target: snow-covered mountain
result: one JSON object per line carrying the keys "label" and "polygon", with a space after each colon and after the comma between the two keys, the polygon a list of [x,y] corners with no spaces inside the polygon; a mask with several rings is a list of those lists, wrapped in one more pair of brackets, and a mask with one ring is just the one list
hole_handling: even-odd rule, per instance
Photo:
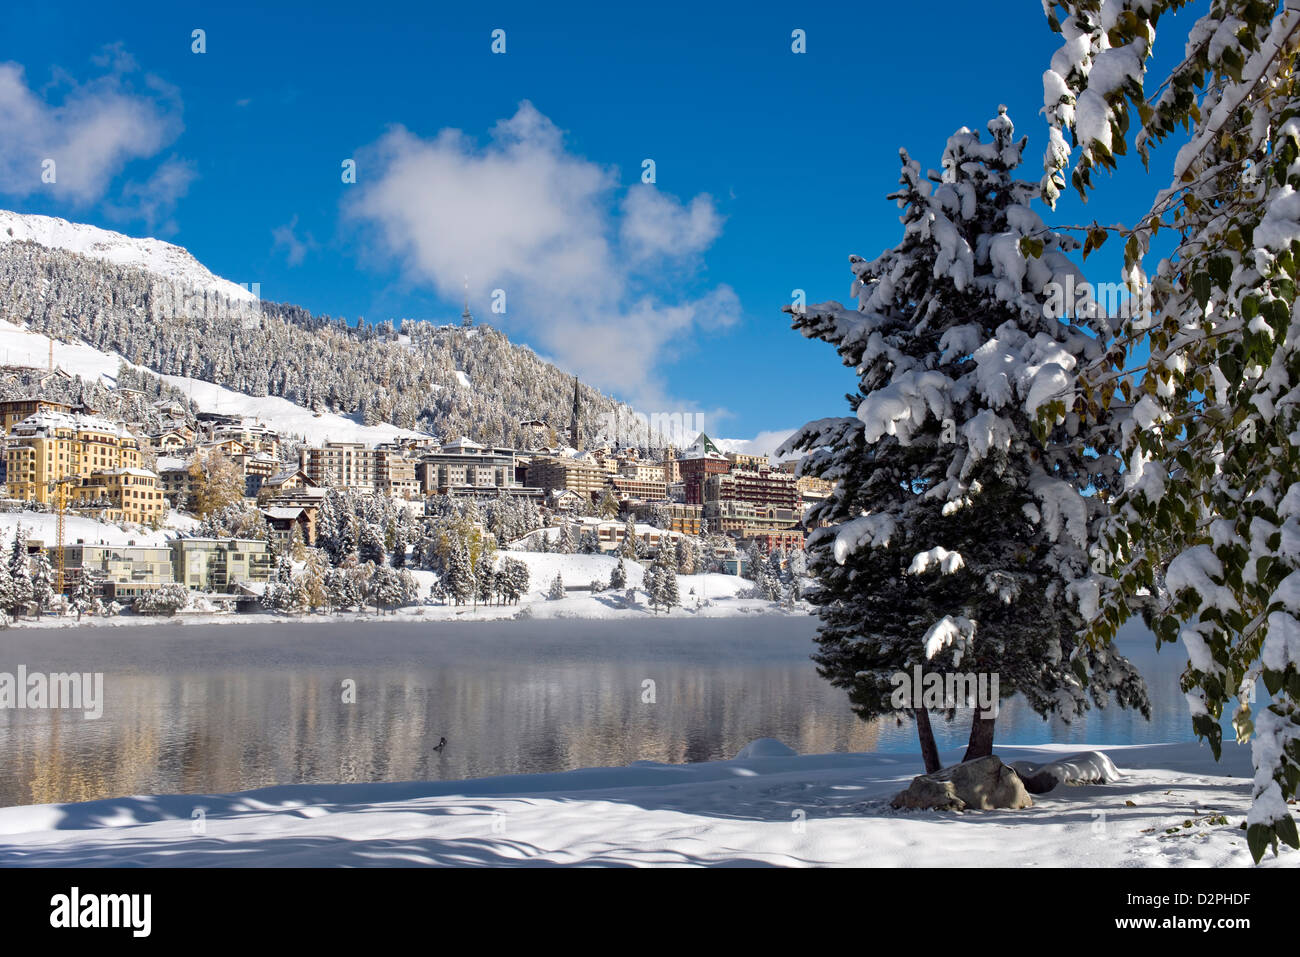
{"label": "snow-covered mountain", "polygon": [[[83,364],[92,378],[107,383],[117,362],[154,373],[180,394],[234,413],[255,405],[262,411],[281,399],[289,407],[280,410],[295,422],[285,432],[313,435],[325,419],[332,438],[352,428],[402,430],[524,447],[534,436],[522,423],[539,418],[563,430],[569,421],[574,391],[572,377],[490,326],[465,327],[412,320],[359,324],[267,300],[213,274],[182,247],[54,218],[0,211],[0,322],[11,325],[0,338],[7,364],[45,365],[32,351],[54,339],[71,375]],[[620,408],[616,401],[582,384],[580,417],[585,435],[594,435],[603,415]],[[35,385],[13,381],[4,388],[27,395]]]}
{"label": "snow-covered mountain", "polygon": [[[159,376],[161,380],[193,404],[198,411],[240,416],[255,419],[277,430],[283,435],[315,444],[331,441],[378,443],[420,434],[387,424],[367,426],[350,417],[334,413],[312,411],[275,396],[249,396],[211,383],[170,376]],[[52,349],[55,368],[90,383],[98,383],[110,389],[116,386],[123,365],[138,369],[117,353],[102,352],[83,343],[56,340],[0,320],[0,362],[7,367],[44,368]]]}
{"label": "snow-covered mountain", "polygon": [[247,288],[214,275],[183,247],[152,238],[136,238],[88,224],[73,223],[60,218],[0,210],[0,243],[28,241],[121,265],[139,268],[161,278],[181,283],[194,289],[216,291],[234,300],[253,301],[257,297]]}

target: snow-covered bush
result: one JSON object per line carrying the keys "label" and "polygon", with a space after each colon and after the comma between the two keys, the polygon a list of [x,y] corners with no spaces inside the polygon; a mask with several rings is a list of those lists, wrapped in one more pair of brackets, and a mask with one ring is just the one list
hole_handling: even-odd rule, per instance
{"label": "snow-covered bush", "polygon": [[137,613],[155,615],[173,615],[188,605],[191,595],[184,585],[169,582],[156,589],[146,592],[135,599],[133,607]]}

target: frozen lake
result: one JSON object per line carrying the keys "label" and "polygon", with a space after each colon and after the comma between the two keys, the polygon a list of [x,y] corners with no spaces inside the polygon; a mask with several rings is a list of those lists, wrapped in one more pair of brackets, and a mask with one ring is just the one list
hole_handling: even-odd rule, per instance
{"label": "frozen lake", "polygon": [[[122,627],[0,632],[0,672],[104,672],[104,716],[88,721],[80,712],[0,710],[0,806],[85,800],[134,794],[230,792],[273,784],[451,779],[625,764],[640,760],[677,763],[729,758],[755,737],[776,737],[802,753],[917,750],[914,727],[887,721],[867,725],[851,715],[845,694],[819,678],[810,659],[816,619],[747,616],[734,619],[500,621],[437,623],[319,622],[311,624]],[[1153,720],[1114,708],[1072,724],[1042,721],[1018,700],[1004,705],[996,736],[1000,743],[1082,742],[1137,743],[1194,739],[1177,679],[1186,661],[1180,646],[1165,646],[1157,656],[1151,637],[1139,630],[1120,639],[1151,685]],[[950,727],[936,720],[941,747],[964,745],[969,722],[960,718]],[[348,681],[355,682],[356,703],[342,702]],[[432,749],[442,735],[450,742],[440,753]]]}

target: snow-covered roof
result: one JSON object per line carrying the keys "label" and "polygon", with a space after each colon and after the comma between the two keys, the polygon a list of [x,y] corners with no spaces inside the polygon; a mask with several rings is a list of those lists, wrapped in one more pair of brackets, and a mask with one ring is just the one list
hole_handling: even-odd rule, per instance
{"label": "snow-covered roof", "polygon": [[725,460],[726,456],[722,453],[716,444],[702,431],[691,446],[681,452],[678,458],[685,459],[711,458]]}
{"label": "snow-covered roof", "polygon": [[298,467],[277,472],[266,479],[264,484],[270,485],[281,484],[291,479],[297,475],[302,474],[305,480],[306,476]]}
{"label": "snow-covered roof", "polygon": [[69,413],[53,411],[41,411],[27,417],[13,427],[12,433],[31,436],[45,434],[58,429],[98,432],[115,436],[120,439],[132,439],[136,437],[120,422],[114,422],[99,416],[82,413]]}
{"label": "snow-covered roof", "polygon": [[137,476],[158,478],[157,474],[149,470],[140,468],[118,468],[114,469],[98,469],[93,472],[92,476],[97,474],[110,475],[132,475]]}
{"label": "snow-covered roof", "polygon": [[469,449],[482,450],[487,446],[477,443],[465,436],[463,436],[457,440],[443,445],[443,451],[456,451],[464,449]]}
{"label": "snow-covered roof", "polygon": [[304,509],[300,507],[273,506],[262,509],[263,514],[270,519],[291,520],[295,520],[303,514]]}

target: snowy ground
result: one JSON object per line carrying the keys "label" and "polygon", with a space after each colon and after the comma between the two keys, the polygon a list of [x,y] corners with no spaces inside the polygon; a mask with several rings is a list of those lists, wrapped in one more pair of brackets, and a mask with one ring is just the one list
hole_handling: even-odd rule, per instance
{"label": "snowy ground", "polygon": [[[103,544],[117,546],[149,546],[164,545],[178,534],[176,528],[153,531],[143,526],[129,525],[125,528],[116,524],[102,522],[81,515],[66,515],[64,543]],[[19,512],[0,512],[0,544],[9,548],[20,525],[28,538],[38,540],[47,545],[53,545],[56,540],[57,516],[54,512],[23,511]],[[196,524],[173,510],[169,522],[179,525],[183,523]]]}
{"label": "snowy ground", "polygon": [[349,416],[326,412],[318,413],[277,396],[253,397],[207,381],[172,375],[160,375],[161,379],[184,393],[203,411],[258,419],[284,435],[298,436],[311,444],[319,445],[328,442],[359,442],[372,445],[393,440],[398,437],[428,437],[421,433],[386,424],[366,426]]}
{"label": "snowy ground", "polygon": [[[1111,785],[1062,787],[1025,810],[985,812],[898,812],[887,801],[921,768],[912,756],[881,754],[788,755],[776,741],[757,742],[736,760],[686,765],[653,764],[452,782],[282,786],[228,795],[134,797],[86,803],[0,808],[0,865],[320,866],[325,865],[681,865],[1034,866],[1248,867],[1251,861],[1240,824],[1249,802],[1249,748],[1228,744],[1220,765],[1198,744],[1103,747],[1125,775]],[[1079,746],[998,749],[1003,759],[1045,761],[1078,751]],[[1300,866],[1300,853],[1283,848],[1281,858],[1265,857],[1264,867]],[[203,808],[202,833],[195,833],[195,808]]]}

